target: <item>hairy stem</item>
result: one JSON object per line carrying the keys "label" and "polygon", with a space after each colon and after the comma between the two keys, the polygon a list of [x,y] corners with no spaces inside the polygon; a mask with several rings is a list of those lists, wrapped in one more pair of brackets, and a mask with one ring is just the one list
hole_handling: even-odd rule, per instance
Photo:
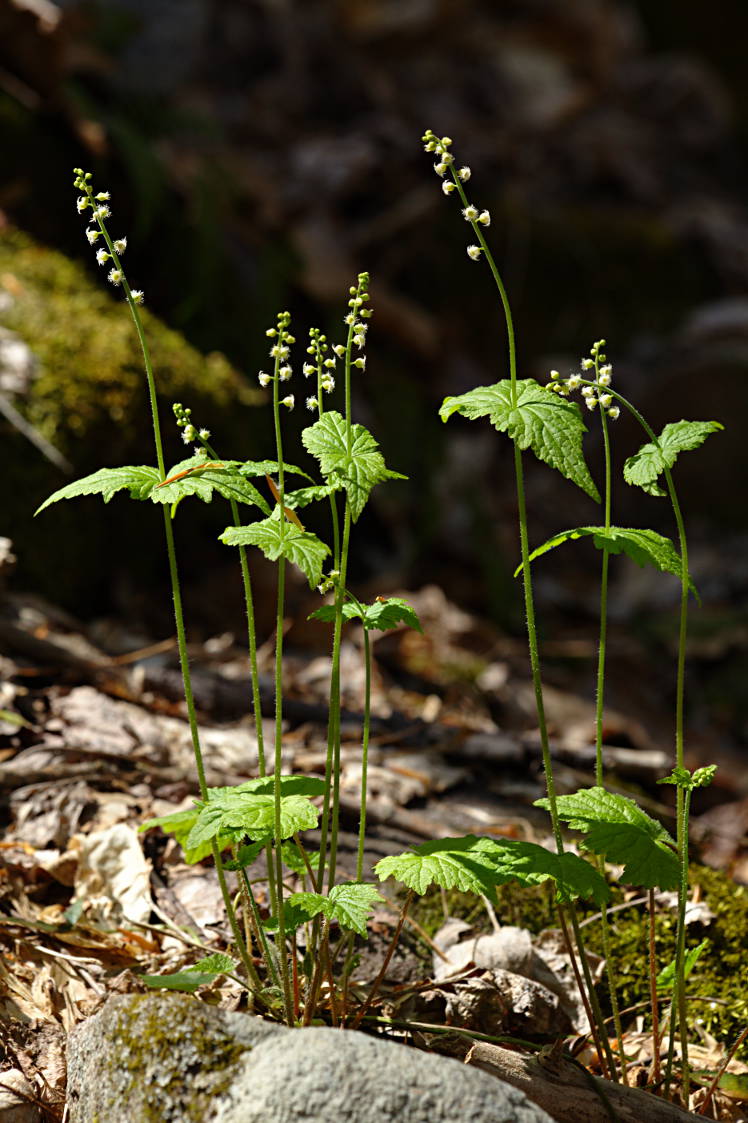
{"label": "hairy stem", "polygon": [[380,970],[373,982],[367,997],[355,1017],[352,1028],[357,1029],[366,1013],[371,1006],[381,986],[400,937],[405,921],[408,910],[415,892],[410,888],[401,909],[397,925]]}

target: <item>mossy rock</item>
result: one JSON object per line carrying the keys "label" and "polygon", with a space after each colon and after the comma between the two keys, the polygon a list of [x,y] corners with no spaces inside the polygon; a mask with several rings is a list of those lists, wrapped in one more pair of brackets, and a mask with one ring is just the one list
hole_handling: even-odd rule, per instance
{"label": "mossy rock", "polygon": [[[100,467],[154,462],[150,411],[140,345],[125,301],[99,277],[92,277],[82,265],[40,244],[12,227],[0,228],[0,324],[29,346],[37,367],[24,393],[13,396],[12,404],[74,467],[74,476],[83,476]],[[121,501],[104,508],[98,500],[88,500],[85,511],[77,504],[63,504],[32,522],[33,511],[46,496],[67,482],[67,478],[5,420],[0,419],[3,434],[4,518],[0,532],[13,538],[19,558],[20,583],[54,596],[58,602],[83,612],[106,606],[114,568],[134,558],[141,577],[149,582],[162,567],[161,549],[143,549],[143,538],[159,533],[154,517],[144,519],[142,506]],[[176,399],[191,407],[196,421],[212,430],[226,455],[249,458],[254,411],[235,408],[258,404],[260,396],[221,354],[203,355],[144,308],[143,321],[150,348],[160,401],[161,425],[171,463],[185,455],[172,420],[171,403]],[[143,556],[157,554],[153,573]]]}

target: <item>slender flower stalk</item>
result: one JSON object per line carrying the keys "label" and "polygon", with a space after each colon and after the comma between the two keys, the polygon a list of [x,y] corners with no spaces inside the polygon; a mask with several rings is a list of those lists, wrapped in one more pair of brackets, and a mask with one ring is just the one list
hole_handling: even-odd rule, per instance
{"label": "slender flower stalk", "polygon": [[[77,167],[74,171],[76,188],[82,192],[77,203],[79,213],[84,214],[89,209],[95,225],[87,231],[88,242],[93,245],[101,236],[107,246],[116,278],[108,278],[117,286],[122,286],[133,320],[142,351],[152,417],[152,424],[158,471],[161,481],[166,480],[166,474],[155,381],[149,347],[138,308],[143,302],[143,291],[131,289],[121,264],[120,255],[126,247],[126,238],[112,241],[105,220],[112,215],[107,204],[109,192],[94,193],[91,184],[92,175]],[[173,532],[171,511],[167,504],[163,506],[163,516],[180,664],[201,800],[207,802],[208,791],[190,672],[180,586]],[[248,978],[252,980],[257,975],[243,938],[226,880],[218,843],[213,839],[212,851],[220,887],[233,936]],[[100,264],[106,264],[99,256],[103,251],[99,251],[96,256]]]}
{"label": "slender flower stalk", "polygon": [[[290,1026],[294,1024],[294,1008],[287,950],[283,885],[281,809],[282,743],[282,720],[283,639],[285,598],[285,556],[281,548],[277,564],[277,594],[275,680],[275,743],[274,766],[274,831],[275,839],[278,942],[281,959],[281,972],[287,1021]],[[273,388],[273,412],[278,470],[278,508],[281,542],[284,536],[286,524],[285,507],[285,477],[280,405],[293,408],[294,400],[291,394],[280,400],[279,383],[287,380],[290,370],[285,361],[294,338],[289,332],[290,314],[283,311],[278,317],[277,328],[269,331],[276,340],[271,349],[271,355],[274,359]]]}
{"label": "slender flower stalk", "polygon": [[[485,256],[502,304],[507,336],[511,404],[517,408],[517,367],[515,334],[510,304],[504,283],[483,232],[490,224],[490,213],[470,203],[463,186],[470,178],[470,169],[465,167],[456,170],[450,149],[452,142],[449,137],[438,138],[429,129],[423,137],[425,150],[437,154],[436,173],[444,179],[446,195],[456,192],[462,205],[462,216],[470,225],[478,244],[468,246],[468,255],[473,261]],[[560,856],[564,851],[556,795],[543,694],[532,582],[522,458],[522,450],[514,440],[514,460],[521,554],[521,565],[531,671],[536,707],[549,809],[556,848]],[[573,903],[569,901],[568,905],[587,985],[591,992],[589,996],[596,1018],[602,1019]],[[611,1073],[616,1071],[607,1037],[603,1032],[603,1041]]]}

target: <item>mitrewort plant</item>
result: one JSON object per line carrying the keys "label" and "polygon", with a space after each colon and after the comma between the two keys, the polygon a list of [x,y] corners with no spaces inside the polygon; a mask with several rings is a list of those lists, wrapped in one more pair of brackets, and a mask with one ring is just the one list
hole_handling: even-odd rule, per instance
{"label": "mitrewort plant", "polygon": [[[723,428],[717,421],[681,421],[667,425],[658,437],[634,406],[612,387],[612,365],[605,356],[605,340],[596,341],[578,371],[563,379],[554,369],[547,386],[517,376],[515,337],[508,295],[484,234],[491,221],[489,212],[469,202],[465,186],[472,176],[469,167],[456,168],[450,137],[439,138],[429,130],[423,137],[425,149],[436,157],[434,168],[447,198],[454,193],[461,203],[461,214],[478,240],[466,248],[471,261],[487,261],[502,303],[508,342],[508,379],[444,401],[440,413],[445,422],[456,412],[472,420],[484,417],[513,441],[521,562],[514,576],[522,574],[531,666],[548,797],[537,802],[549,811],[559,864],[566,856],[560,822],[584,833],[579,846],[596,855],[601,876],[605,861],[622,865],[621,882],[648,888],[650,908],[650,976],[656,1081],[660,1080],[657,978],[654,963],[654,888],[679,890],[675,961],[659,982],[673,987],[665,1083],[666,1095],[671,1081],[677,1025],[681,1049],[681,1091],[686,1104],[689,1091],[688,1036],[686,1001],[685,913],[688,888],[688,820],[692,790],[710,783],[716,769],[712,766],[690,773],[684,766],[683,708],[685,659],[689,592],[695,592],[689,573],[685,527],[671,471],[680,453],[700,446],[709,434]],[[677,841],[629,799],[605,790],[602,743],[607,621],[609,555],[626,553],[633,561],[679,577],[681,586],[679,637],[676,678],[675,769],[660,782],[677,786]],[[602,553],[600,628],[597,685],[595,786],[564,797],[556,795],[543,700],[531,574],[532,561],[562,543],[587,536]],[[604,525],[578,527],[559,533],[530,554],[523,477],[522,452],[528,449],[599,502],[600,496],[583,459],[582,440],[586,429],[579,406],[568,399],[577,390],[590,413],[599,408],[604,450]],[[622,407],[630,411],[649,439],[624,465],[624,480],[653,496],[669,496],[677,529],[680,554],[671,541],[650,529],[621,528],[611,524],[612,482],[609,423],[618,419]],[[596,999],[573,899],[586,893],[563,877],[557,878],[560,911],[569,915],[593,1013],[592,1031],[612,1078],[618,1075]],[[602,934],[618,1045],[620,1076],[626,1081],[626,1062],[616,990],[615,968],[609,953],[607,909],[604,900],[601,906]]]}
{"label": "mitrewort plant", "polygon": [[[159,826],[174,835],[190,864],[212,855],[238,958],[212,953],[184,972],[146,978],[150,985],[192,990],[221,974],[232,974],[246,985],[252,1005],[293,1026],[324,1017],[336,1025],[360,1025],[372,1007],[414,896],[436,886],[476,892],[497,905],[496,887],[513,879],[524,885],[554,882],[559,917],[602,1064],[613,1079],[626,1075],[613,963],[607,962],[619,1047],[618,1064],[613,1056],[583,943],[575,902],[578,898],[598,905],[607,947],[609,890],[604,861],[623,866],[623,883],[679,891],[676,957],[658,979],[650,950],[653,1032],[659,1042],[658,989],[673,988],[666,1081],[671,1080],[677,1026],[680,1039],[683,1093],[689,1093],[684,981],[695,955],[685,950],[689,806],[692,789],[711,781],[713,768],[688,773],[683,761],[683,681],[689,578],[685,532],[671,473],[678,453],[698,446],[719,423],[678,421],[656,437],[639,413],[611,387],[611,369],[600,340],[578,374],[563,380],[553,371],[549,387],[517,377],[514,334],[508,296],[484,236],[491,215],[469,203],[464,190],[471,170],[455,167],[450,140],[429,132],[423,137],[446,195],[456,193],[478,241],[466,251],[473,261],[485,257],[499,292],[507,327],[509,378],[444,402],[440,416],[484,417],[513,441],[519,520],[521,562],[530,654],[547,789],[555,847],[471,835],[428,842],[374,866],[380,881],[393,877],[406,889],[393,937],[378,975],[366,992],[355,981],[354,939],[366,935],[367,918],[381,898],[376,885],[364,879],[371,670],[370,632],[404,624],[421,630],[414,609],[397,597],[362,604],[346,586],[351,533],[375,485],[402,476],[388,469],[373,434],[352,419],[351,377],[366,368],[365,345],[371,315],[368,274],[362,272],[349,293],[344,342],[334,343],[312,328],[301,371],[313,386],[305,401],[315,420],[302,432],[302,445],[316,463],[317,479],[285,459],[282,417],[296,402],[283,384],[291,380],[294,339],[287,311],[268,330],[272,368],[257,375],[261,387],[269,390],[276,458],[259,461],[223,458],[183,404],[173,405],[175,420],[192,455],[167,469],[163,451],[155,377],[140,309],[144,293],[131,288],[121,262],[128,240],[110,237],[109,193],[94,191],[90,173],[75,169],[78,210],[88,222],[86,235],[111,283],[123,292],[141,345],[153,425],[156,465],[104,468],[55,492],[38,510],[62,499],[98,493],[107,502],[120,490],[161,507],[180,661],[200,795],[192,808],[143,823],[143,831]],[[678,787],[678,828],[676,842],[631,800],[604,789],[602,727],[609,554],[620,553],[680,577],[682,590],[676,712],[676,768],[664,781]],[[173,528],[180,503],[190,497],[227,500],[232,521],[219,538],[237,549],[246,609],[252,705],[257,732],[258,776],[232,788],[208,788],[191,682]],[[565,796],[556,795],[544,710],[531,578],[531,561],[564,541],[589,536],[603,556],[597,712],[596,786]],[[282,773],[283,642],[286,566],[295,564],[329,601],[311,615],[333,626],[325,777]],[[589,409],[599,407],[605,447],[605,525],[566,530],[530,554],[521,453],[528,449],[599,501],[581,449],[585,427],[578,404],[568,399],[579,388]],[[337,878],[340,795],[341,636],[344,621],[358,621],[363,631],[365,683],[359,832],[355,881]],[[608,427],[622,407],[632,411],[649,440],[625,465],[625,480],[671,499],[681,550],[653,531],[616,528],[611,524],[611,475]],[[249,554],[250,545],[277,564],[277,622],[275,640],[275,723],[271,758],[262,733],[256,631]],[[329,505],[332,546],[306,530],[297,512],[315,501]],[[595,864],[564,848],[560,822],[584,833],[579,846],[595,856]],[[263,909],[247,869],[264,860],[268,907]],[[343,412],[325,406],[342,374]],[[312,852],[302,836],[319,827],[320,851]],[[226,871],[236,875],[238,893],[230,890]],[[303,480],[303,487],[288,488],[290,477]],[[291,875],[302,891],[288,892]]]}

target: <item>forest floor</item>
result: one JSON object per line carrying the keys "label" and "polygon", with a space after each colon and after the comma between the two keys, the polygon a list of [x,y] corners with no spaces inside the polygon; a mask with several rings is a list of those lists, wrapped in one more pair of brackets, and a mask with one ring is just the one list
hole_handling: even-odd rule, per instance
{"label": "forest floor", "polygon": [[[23,1074],[32,1119],[63,1119],[66,1034],[114,993],[144,992],[141,975],[172,973],[231,943],[220,894],[210,863],[185,866],[177,843],[159,830],[136,834],[145,819],[190,807],[197,791],[174,642],[155,642],[112,619],[85,625],[37,597],[5,592],[0,615],[0,790],[6,829],[0,848],[0,1017],[5,1070]],[[375,644],[367,870],[380,858],[426,840],[469,833],[547,841],[549,823],[533,803],[545,790],[524,646],[453,605],[439,587],[401,592],[420,614],[424,635],[403,629],[385,634]],[[451,936],[441,926],[448,912],[464,909],[453,944],[469,931],[491,930],[495,918],[475,906],[465,922],[465,902],[435,898],[418,912],[388,976],[381,1011],[428,1023],[440,1018],[474,1029],[548,1041],[582,1027],[570,990],[560,996],[565,1015],[537,1004],[530,1015],[505,1008],[501,1024],[486,1024],[451,982],[432,982]],[[614,789],[636,792],[648,811],[674,830],[671,791],[655,785],[672,765],[665,675],[631,639],[613,649],[610,663],[614,705],[605,716],[605,757]],[[257,740],[248,709],[247,657],[232,634],[223,634],[191,648],[191,661],[210,786],[232,785],[257,773]],[[594,701],[583,693],[595,655],[594,642],[572,635],[546,646],[550,668],[546,699],[559,792],[594,783]],[[329,655],[324,654],[325,632],[289,619],[285,641],[284,771],[322,774],[325,766]],[[748,883],[748,803],[741,794],[744,780],[727,753],[720,779],[694,814],[693,841],[697,860],[727,871],[737,884]],[[343,647],[342,818],[340,863],[343,873],[354,876],[363,694],[363,661],[355,630],[349,631]],[[373,979],[398,916],[395,899],[374,913],[371,950],[361,956],[360,976]],[[626,1018],[626,1046],[637,1080],[645,1083],[652,1043],[640,1011]],[[714,1072],[729,1047],[702,1019],[696,1066]],[[243,1006],[242,988],[223,977],[198,991],[203,1000],[237,1009]],[[268,737],[272,711],[272,636],[261,652],[261,686]],[[709,1117],[736,1121],[744,1108],[739,1098],[717,1092]],[[515,897],[499,923],[530,928]],[[577,1054],[594,1073],[601,1063],[577,1031]],[[693,767],[715,748],[694,737]],[[459,980],[482,976],[473,956]],[[436,1037],[422,1032],[416,1043],[442,1048]],[[730,1070],[737,1079],[748,1067],[734,1060]]]}

